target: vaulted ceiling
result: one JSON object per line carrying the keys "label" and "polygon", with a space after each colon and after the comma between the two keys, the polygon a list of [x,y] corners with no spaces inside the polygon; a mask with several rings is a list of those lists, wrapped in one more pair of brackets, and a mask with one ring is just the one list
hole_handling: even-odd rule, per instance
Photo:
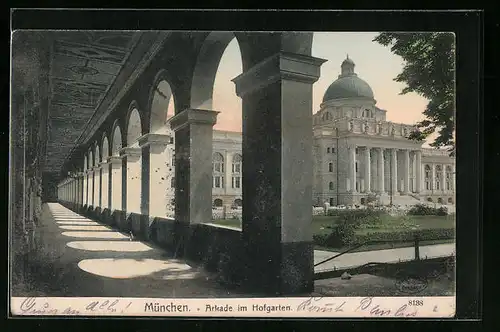
{"label": "vaulted ceiling", "polygon": [[84,132],[113,84],[119,84],[116,79],[137,44],[141,33],[130,32],[57,31],[59,32],[51,32],[53,41],[51,58],[50,73],[51,89],[50,93],[51,105],[49,113],[49,135],[47,145],[47,157],[45,163],[45,170],[50,171],[60,170],[64,162]]}

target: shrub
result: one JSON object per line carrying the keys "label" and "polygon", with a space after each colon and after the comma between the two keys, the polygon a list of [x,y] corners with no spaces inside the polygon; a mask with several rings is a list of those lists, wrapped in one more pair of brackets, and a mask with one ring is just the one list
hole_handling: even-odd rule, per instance
{"label": "shrub", "polygon": [[368,241],[385,241],[390,242],[394,241],[409,242],[414,240],[416,235],[420,241],[424,241],[447,240],[455,238],[455,233],[454,229],[441,228],[439,229],[432,229],[410,230],[404,230],[392,232],[378,232],[368,233],[361,235],[356,235],[354,238],[353,244],[359,244],[364,243]]}
{"label": "shrub", "polygon": [[446,207],[435,208],[427,205],[422,204],[418,204],[409,209],[408,214],[411,215],[433,215],[444,216],[448,215],[448,211]]}

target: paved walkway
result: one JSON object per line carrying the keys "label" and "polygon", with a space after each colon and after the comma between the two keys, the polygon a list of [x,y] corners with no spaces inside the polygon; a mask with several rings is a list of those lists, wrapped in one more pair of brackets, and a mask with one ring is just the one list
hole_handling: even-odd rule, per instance
{"label": "paved walkway", "polygon": [[[414,247],[409,247],[405,248],[401,248],[369,251],[358,252],[345,254],[325,263],[315,267],[315,272],[336,270],[360,266],[369,263],[390,263],[413,260],[415,256],[415,252]],[[420,247],[420,255],[421,259],[430,258],[448,257],[455,252],[455,243],[450,244],[443,244],[423,246]],[[328,258],[335,256],[337,252],[314,250],[314,262],[316,264]]]}
{"label": "paved walkway", "polygon": [[217,283],[215,276],[188,265],[184,262],[172,258],[163,250],[138,241],[131,241],[127,235],[75,213],[57,203],[50,203],[43,206],[41,223],[36,230],[37,254],[36,260],[30,264],[31,274],[35,276],[28,290],[13,292],[13,296],[59,296],[80,297],[85,296],[108,297],[159,297],[164,298],[187,297],[191,298],[212,297],[246,297],[228,291]]}
{"label": "paved walkway", "polygon": [[[37,277],[28,290],[13,292],[13,296],[68,296],[72,297],[85,296],[108,297],[160,297],[164,298],[187,297],[251,297],[251,294],[238,294],[233,291],[229,291],[217,283],[214,275],[175,259],[163,250],[139,241],[131,241],[127,235],[75,213],[59,204],[51,203],[43,206],[41,222],[36,231],[37,251],[38,255],[31,266],[32,275]],[[369,262],[394,262],[413,259],[414,248],[401,248],[346,254],[315,268],[316,272],[359,266]],[[455,249],[454,244],[437,245],[421,247],[420,251],[421,257],[440,257],[450,255]],[[315,263],[338,254],[333,252],[315,250],[314,259]],[[322,291],[329,281],[315,281],[316,288]],[[351,294],[349,289],[345,294]]]}

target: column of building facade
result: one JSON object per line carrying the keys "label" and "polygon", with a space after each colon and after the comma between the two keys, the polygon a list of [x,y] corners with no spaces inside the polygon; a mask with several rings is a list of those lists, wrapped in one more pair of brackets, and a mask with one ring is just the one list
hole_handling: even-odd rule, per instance
{"label": "column of building facade", "polygon": [[110,178],[111,189],[110,210],[113,211],[118,210],[118,211],[122,210],[122,158],[118,156],[112,156],[108,158],[108,162],[110,165],[110,174],[111,180]]}
{"label": "column of building facade", "polygon": [[224,192],[227,194],[231,193],[232,187],[232,161],[233,157],[230,151],[226,151],[224,158],[225,159],[225,163],[224,178],[225,188]]}
{"label": "column of building facade", "polygon": [[[451,167],[452,175],[451,179],[452,181],[451,186],[451,190],[454,191],[456,190],[456,169],[455,165],[452,165]],[[455,201],[454,203],[456,203]]]}
{"label": "column of building facade", "polygon": [[371,164],[370,147],[366,146],[364,150],[364,158],[365,156],[364,165],[365,166],[364,173],[364,181],[365,185],[364,190],[367,194],[371,192],[371,176],[370,172],[371,168]]}
{"label": "column of building facade", "polygon": [[446,190],[446,184],[447,180],[446,175],[446,166],[444,163],[442,166],[441,172],[443,173],[441,174],[442,180],[442,188],[441,188],[444,193]]}
{"label": "column of building facade", "polygon": [[83,186],[82,190],[83,192],[83,205],[87,205],[88,207],[88,171],[86,170],[84,170],[83,175]]}
{"label": "column of building facade", "polygon": [[435,164],[431,164],[431,190],[433,190],[433,192],[436,188],[436,166]]}
{"label": "column of building facade", "polygon": [[378,184],[378,190],[381,194],[385,192],[384,183],[385,179],[384,178],[385,174],[384,173],[384,148],[378,148],[377,154],[378,160],[377,164],[378,168],[377,174]]}
{"label": "column of building facade", "polygon": [[349,158],[348,160],[349,178],[349,182],[350,192],[356,192],[356,145],[352,145],[348,147]]}
{"label": "column of building facade", "polygon": [[88,197],[89,202],[89,206],[93,206],[91,207],[95,208],[95,197],[94,192],[95,184],[94,169],[93,167],[89,169],[89,180],[88,191],[89,199]]}
{"label": "column of building facade", "polygon": [[410,178],[409,171],[410,163],[409,150],[405,149],[404,151],[403,149],[403,194],[408,195],[410,191]]}
{"label": "column of building facade", "polygon": [[142,154],[141,149],[137,148],[130,147],[126,147],[120,150],[120,154],[126,162],[126,211],[129,213],[134,213],[141,214],[141,184],[142,162]]}
{"label": "column of building facade", "polygon": [[143,213],[153,217],[166,217],[167,213],[167,206],[168,202],[166,200],[167,186],[169,182],[167,178],[168,169],[167,164],[170,162],[168,158],[168,151],[167,147],[171,137],[163,134],[152,134],[150,133],[143,136],[138,140],[143,153],[143,158],[149,157],[149,165],[142,165],[150,168],[143,175],[146,177],[148,172],[150,177],[146,178],[142,178],[142,189],[143,195],[147,192],[150,194],[142,198],[143,206]]}
{"label": "column of building facade", "polygon": [[422,190],[422,182],[423,184],[422,177],[422,163],[421,156],[422,158],[422,153],[420,150],[416,150],[418,151],[415,151],[416,174],[416,193],[420,193]]}
{"label": "column of building facade", "polygon": [[101,186],[100,184],[101,192],[101,205],[102,210],[107,209],[109,209],[109,180],[110,166],[108,162],[107,157],[103,157],[103,160],[100,165],[101,169]]}
{"label": "column of building facade", "polygon": [[397,172],[398,168],[398,160],[397,156],[398,154],[398,150],[394,148],[390,150],[390,155],[391,161],[390,165],[391,169],[391,180],[390,178],[391,184],[391,194],[393,195],[398,192],[398,176]]}

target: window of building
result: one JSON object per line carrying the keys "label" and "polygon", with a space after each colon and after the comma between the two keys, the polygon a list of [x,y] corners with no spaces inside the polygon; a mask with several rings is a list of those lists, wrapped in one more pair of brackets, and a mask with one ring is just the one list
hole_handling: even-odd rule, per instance
{"label": "window of building", "polygon": [[235,154],[233,158],[232,167],[232,172],[233,174],[237,174],[241,173],[242,157],[240,154]]}
{"label": "window of building", "polygon": [[217,152],[213,154],[213,171],[219,173],[225,172],[224,171],[224,160],[223,155]]}
{"label": "window of building", "polygon": [[329,201],[330,206],[333,206],[334,205],[334,201],[333,198],[330,198]]}
{"label": "window of building", "polygon": [[213,188],[222,188],[224,187],[223,180],[224,178],[221,176],[214,176],[213,179]]}
{"label": "window of building", "polygon": [[436,175],[435,174],[436,180],[436,190],[441,190],[443,186],[442,185],[443,178],[442,177],[442,169],[441,165],[436,165],[435,169]]}
{"label": "window of building", "polygon": [[358,163],[356,160],[355,167],[355,171],[358,172]]}
{"label": "window of building", "polygon": [[333,182],[329,182],[329,190],[334,190],[334,183]]}
{"label": "window of building", "polygon": [[176,154],[172,153],[171,166],[174,167],[175,167],[175,155]]}
{"label": "window of building", "polygon": [[332,154],[333,153],[335,153],[335,149],[333,146],[331,149]]}
{"label": "window of building", "polygon": [[170,182],[171,188],[175,188],[175,177],[172,177]]}
{"label": "window of building", "polygon": [[329,163],[328,169],[329,167],[329,172],[333,172],[333,163]]}
{"label": "window of building", "polygon": [[233,176],[232,179],[232,188],[241,188],[241,177],[237,176]]}
{"label": "window of building", "polygon": [[425,184],[426,190],[432,190],[432,179],[431,168],[429,165],[425,165],[424,169],[425,177]]}
{"label": "window of building", "polygon": [[327,147],[327,153],[330,153],[330,147]]}

